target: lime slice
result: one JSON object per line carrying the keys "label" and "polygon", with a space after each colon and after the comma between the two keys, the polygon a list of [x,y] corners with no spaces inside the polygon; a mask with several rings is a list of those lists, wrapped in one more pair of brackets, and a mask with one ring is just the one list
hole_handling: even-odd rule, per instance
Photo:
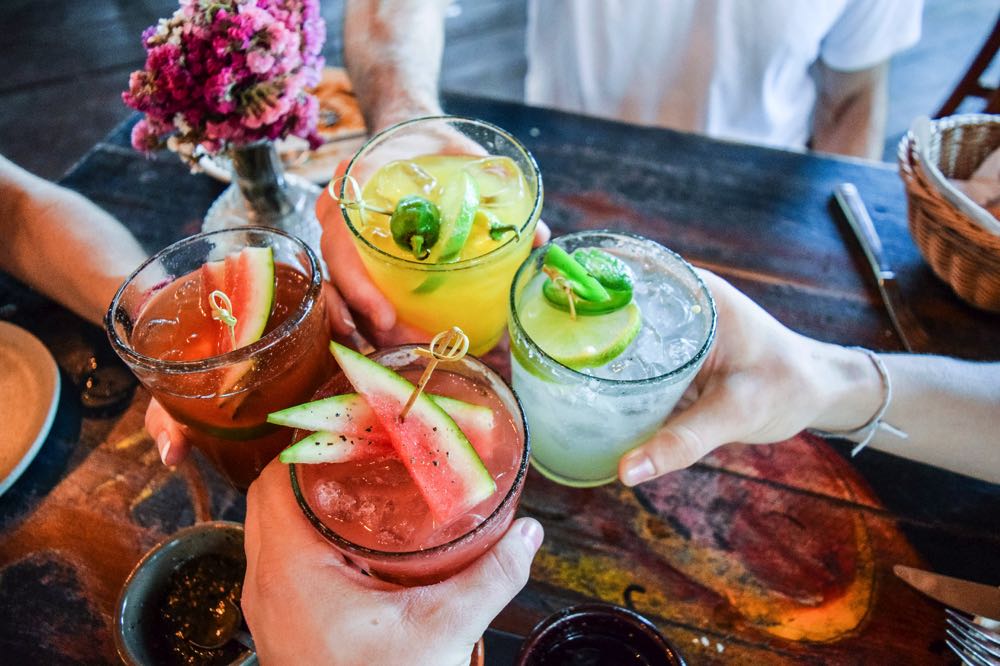
{"label": "lime slice", "polygon": [[479,192],[475,181],[464,171],[442,183],[443,194],[437,204],[441,214],[440,240],[431,252],[430,259],[431,263],[447,263],[458,259],[471,231],[479,201]]}
{"label": "lime slice", "polygon": [[603,366],[619,356],[628,347],[638,334],[643,324],[640,309],[634,302],[617,311],[601,315],[572,318],[570,314],[553,306],[539,293],[529,298],[518,314],[521,323],[528,336],[547,354],[560,363],[574,369]]}

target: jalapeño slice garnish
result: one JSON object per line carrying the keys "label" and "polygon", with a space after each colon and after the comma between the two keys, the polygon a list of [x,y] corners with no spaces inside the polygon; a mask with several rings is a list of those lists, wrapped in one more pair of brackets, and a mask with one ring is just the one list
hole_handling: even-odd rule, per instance
{"label": "jalape\u00f1o slice garnish", "polygon": [[[552,246],[544,262],[548,268],[556,270],[571,289],[567,290],[550,278],[545,281],[542,288],[545,298],[557,308],[583,315],[600,315],[616,311],[626,306],[633,300],[633,277],[631,271],[625,263],[613,255],[595,248],[579,249],[570,255],[557,246]],[[595,283],[599,289],[593,289]]]}

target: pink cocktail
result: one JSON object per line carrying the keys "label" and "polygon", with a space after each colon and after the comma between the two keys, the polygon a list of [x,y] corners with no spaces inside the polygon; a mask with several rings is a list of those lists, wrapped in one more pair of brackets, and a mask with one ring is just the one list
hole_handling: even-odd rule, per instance
{"label": "pink cocktail", "polygon": [[[490,408],[493,413],[493,427],[487,432],[467,433],[496,484],[496,492],[450,523],[439,525],[403,463],[393,455],[341,463],[290,465],[293,489],[302,510],[317,530],[357,565],[380,579],[410,586],[438,582],[461,570],[493,546],[503,536],[513,519],[524,483],[529,455],[527,430],[520,404],[509,386],[481,361],[468,356],[458,361],[440,364],[426,387],[426,392]],[[426,365],[426,358],[415,353],[417,346],[406,346],[378,352],[370,357],[415,383]],[[319,397],[352,392],[352,387],[343,375],[338,375],[320,390]]]}

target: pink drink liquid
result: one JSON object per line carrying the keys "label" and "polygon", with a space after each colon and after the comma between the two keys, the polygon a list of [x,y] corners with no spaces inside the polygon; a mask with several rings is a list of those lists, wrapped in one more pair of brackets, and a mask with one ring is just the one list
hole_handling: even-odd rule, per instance
{"label": "pink drink liquid", "polygon": [[[494,415],[494,428],[485,436],[477,437],[476,448],[497,485],[496,492],[464,515],[447,525],[438,524],[402,462],[393,457],[336,464],[298,464],[295,470],[303,494],[316,517],[337,536],[363,549],[341,547],[353,561],[380,578],[407,585],[425,584],[444,579],[463,568],[492,546],[503,534],[511,522],[520,492],[520,488],[496,516],[492,516],[508,495],[515,482],[523,483],[523,475],[518,479],[524,453],[524,431],[497,395],[477,380],[438,368],[428,384],[426,391],[491,408]],[[342,377],[334,380],[329,395],[351,391]],[[419,377],[419,369],[400,372],[414,384]]]}

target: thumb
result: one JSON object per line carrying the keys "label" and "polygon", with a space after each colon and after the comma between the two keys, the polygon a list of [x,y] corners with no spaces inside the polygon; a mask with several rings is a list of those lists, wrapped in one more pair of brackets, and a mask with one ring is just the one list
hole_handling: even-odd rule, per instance
{"label": "thumb", "polygon": [[501,540],[468,568],[435,587],[434,597],[443,602],[440,608],[448,615],[439,619],[443,621],[441,626],[469,634],[469,639],[475,643],[493,620],[524,586],[528,581],[532,561],[543,540],[544,534],[541,524],[532,518],[521,518],[513,523]]}
{"label": "thumb", "polygon": [[338,167],[334,178],[323,191],[317,200],[316,212],[322,231],[320,242],[322,253],[330,272],[331,282],[350,308],[365,315],[379,331],[389,331],[396,323],[396,309],[372,281],[360,257],[352,232],[348,228],[340,208],[331,191],[337,188],[348,162],[342,161]]}
{"label": "thumb", "polygon": [[669,418],[662,428],[643,444],[623,456],[619,463],[619,478],[626,486],[633,486],[683,468],[690,466],[719,446],[739,439],[741,422],[735,415],[740,413],[739,405],[734,406],[731,392],[722,389],[706,392],[687,409]]}

